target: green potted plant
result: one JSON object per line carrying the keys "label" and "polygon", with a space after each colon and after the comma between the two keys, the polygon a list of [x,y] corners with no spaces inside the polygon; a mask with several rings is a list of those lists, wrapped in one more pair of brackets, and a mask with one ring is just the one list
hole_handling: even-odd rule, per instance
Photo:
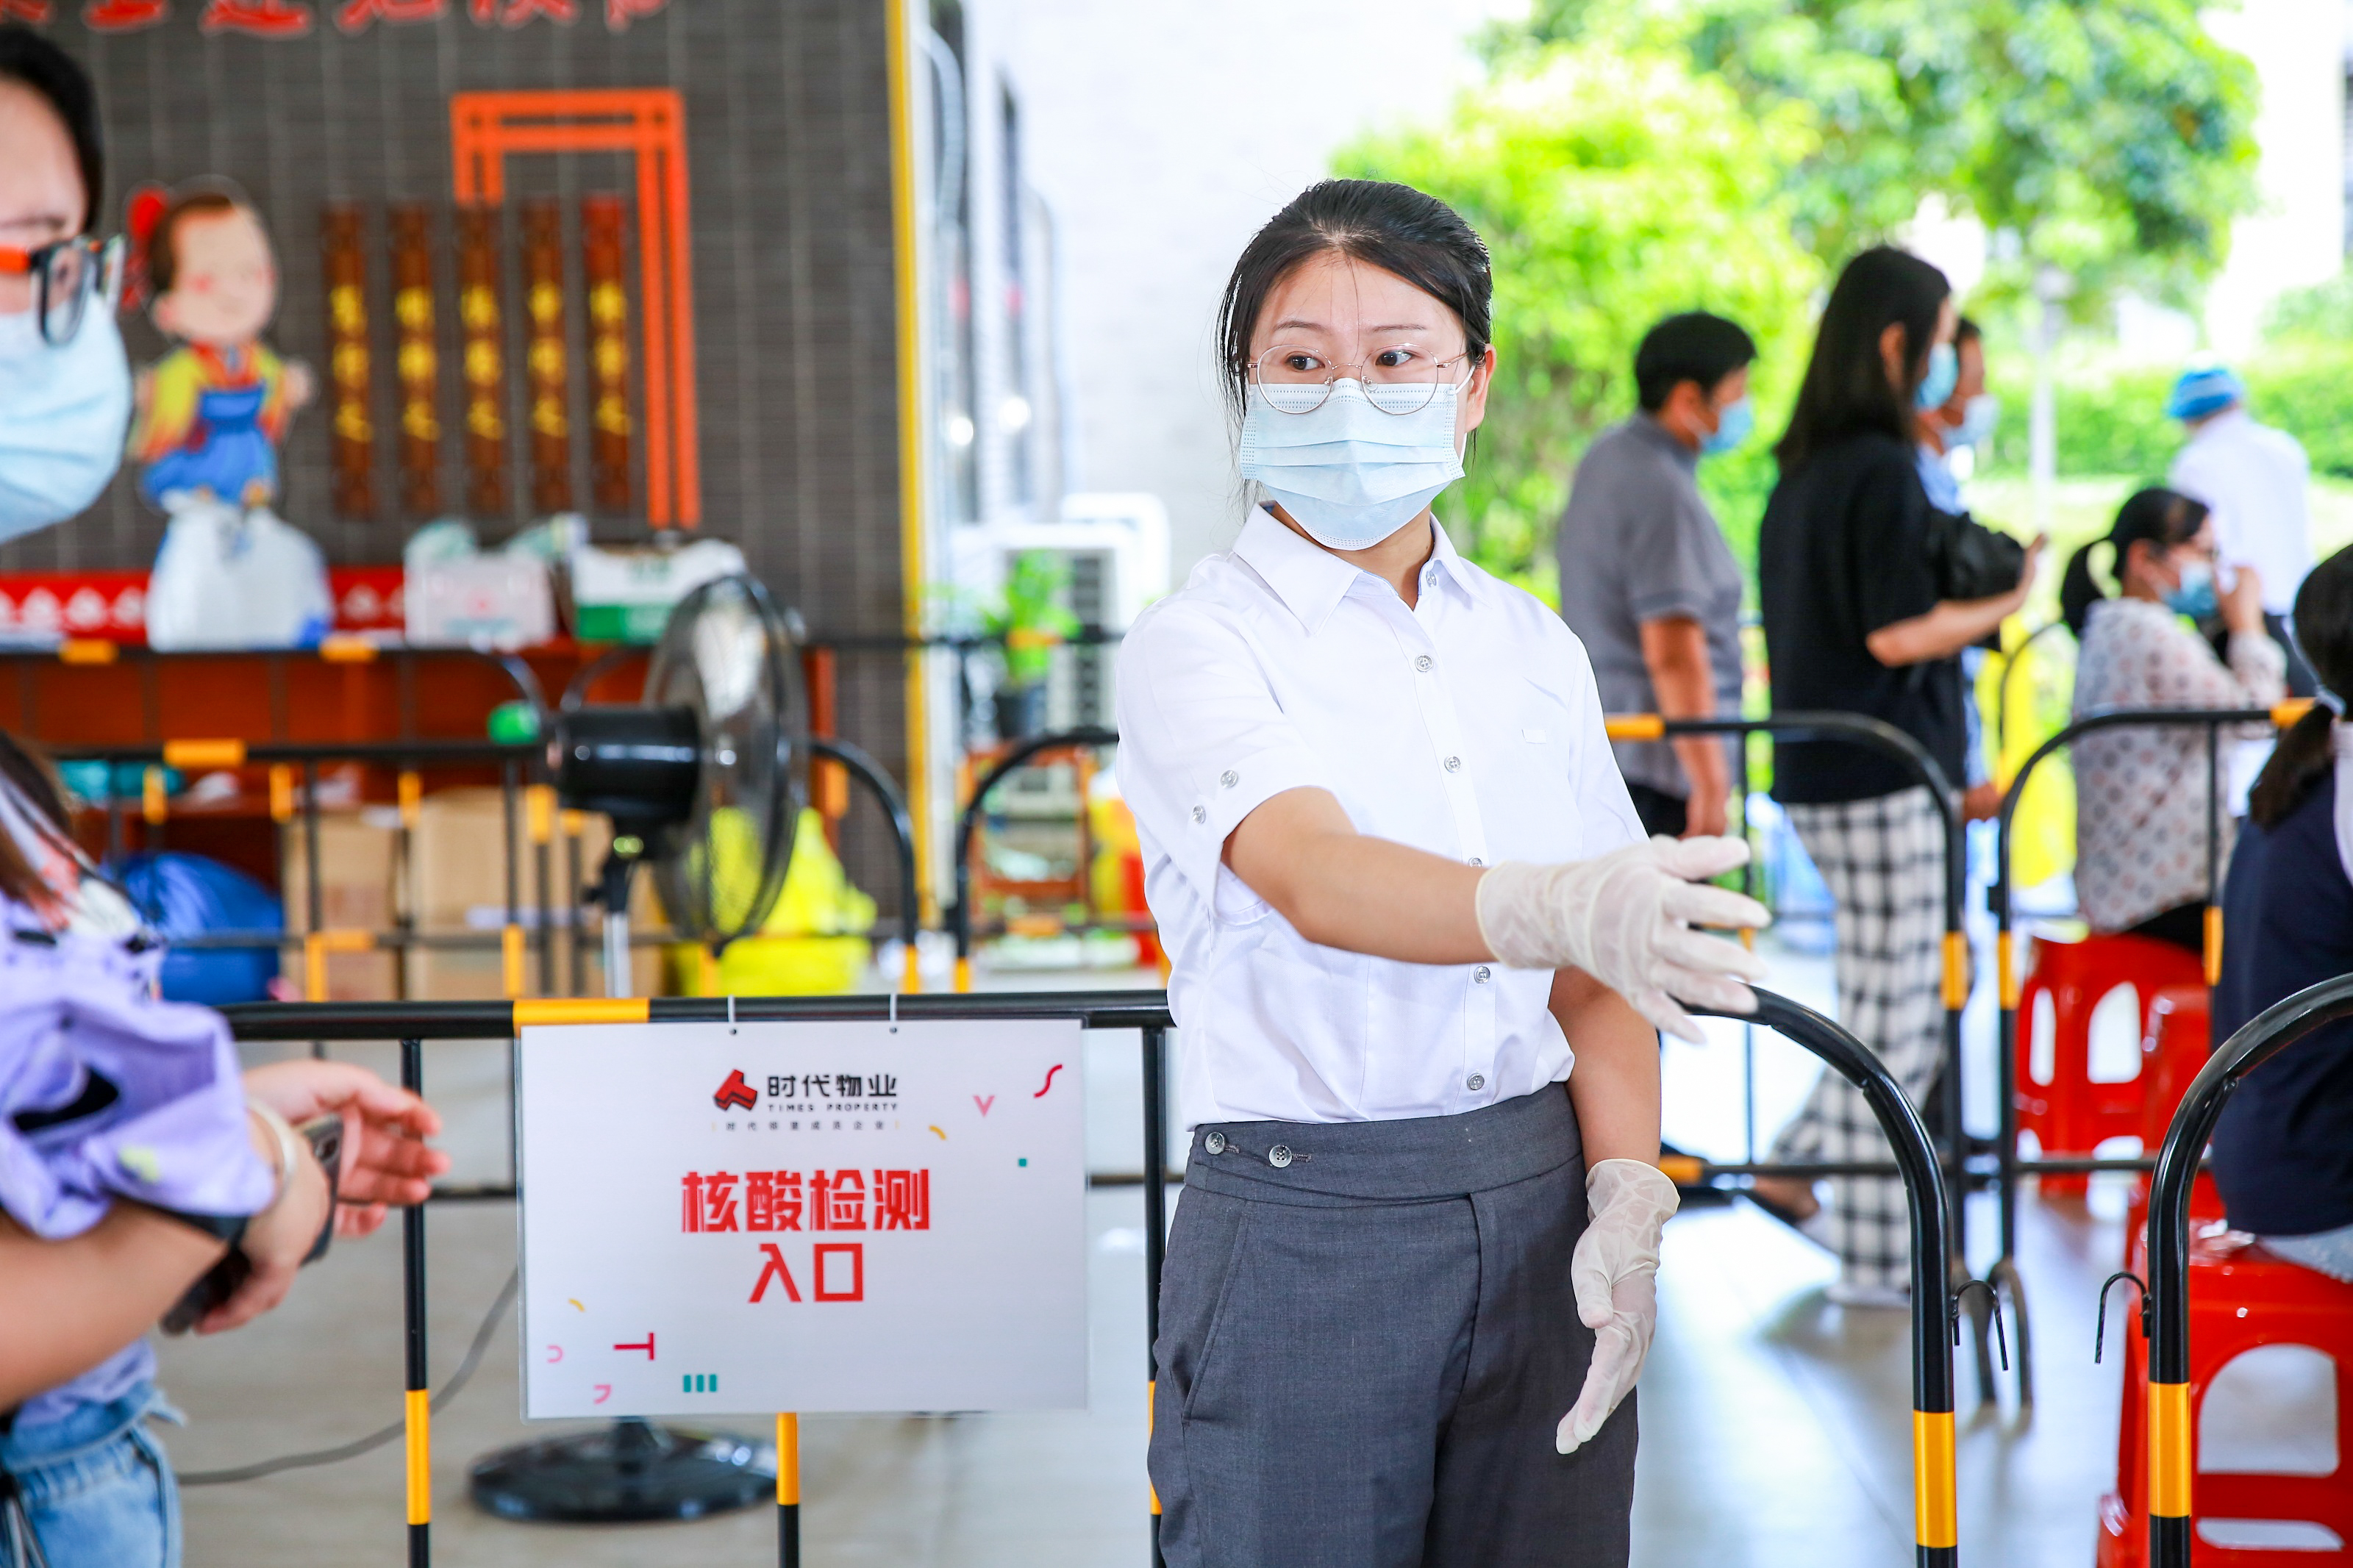
{"label": "green potted plant", "polygon": [[1002,676],[994,696],[996,726],[1000,742],[1013,742],[1040,732],[1045,725],[1046,680],[1050,668],[1051,648],[1079,630],[1079,622],[1064,603],[1070,574],[1067,561],[1056,552],[1029,550],[1013,556],[997,605],[981,616],[985,634],[1000,646]]}

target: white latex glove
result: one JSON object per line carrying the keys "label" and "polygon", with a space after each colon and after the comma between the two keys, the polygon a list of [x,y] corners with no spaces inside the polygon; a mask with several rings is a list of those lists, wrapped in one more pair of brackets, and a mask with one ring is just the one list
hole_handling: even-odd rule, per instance
{"label": "white latex glove", "polygon": [[1671,839],[1662,837],[1588,860],[1543,866],[1507,861],[1490,869],[1479,882],[1474,907],[1481,933],[1496,957],[1512,967],[1539,969],[1579,968],[1615,991],[1656,1027],[1697,1044],[1704,1037],[1674,998],[1725,1011],[1754,1012],[1757,1004],[1748,986],[1726,975],[1759,979],[1767,972],[1762,960],[1736,943],[1694,931],[1693,925],[1760,928],[1769,923],[1770,913],[1753,899],[1704,883],[1748,861],[1746,840],[1725,837]]}
{"label": "white latex glove", "polygon": [[1637,1383],[1653,1336],[1657,1309],[1655,1279],[1662,1227],[1679,1207],[1678,1189],[1655,1165],[1637,1160],[1613,1159],[1599,1162],[1587,1175],[1590,1220],[1572,1256],[1572,1280],[1581,1321],[1597,1333],[1595,1351],[1577,1402],[1557,1426],[1556,1450],[1566,1456],[1591,1439]]}

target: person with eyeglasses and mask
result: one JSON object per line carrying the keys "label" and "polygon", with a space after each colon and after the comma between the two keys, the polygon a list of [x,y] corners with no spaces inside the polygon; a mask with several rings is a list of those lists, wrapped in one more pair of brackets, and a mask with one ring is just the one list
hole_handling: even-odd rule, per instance
{"label": "person with eyeglasses and mask", "polygon": [[[176,1482],[151,1422],[175,1418],[155,1386],[151,1327],[225,1331],[270,1310],[332,1235],[359,1237],[379,1227],[389,1205],[420,1203],[448,1160],[426,1143],[440,1123],[426,1102],[350,1063],[296,1060],[245,1070],[219,1015],[157,997],[161,949],[137,910],[79,851],[56,777],[29,750],[0,732],[0,1564],[7,1568],[177,1568],[181,1547]],[[129,373],[112,320],[116,248],[92,237],[104,175],[95,96],[81,68],[52,41],[22,26],[0,26],[0,535],[17,535],[74,517],[102,491],[121,460],[131,403]]]}
{"label": "person with eyeglasses and mask", "polygon": [[1494,366],[1490,259],[1481,238],[1444,203],[1401,184],[1335,179],[1292,200],[1245,247],[1219,308],[1219,374],[1240,426],[1240,470],[1261,495],[1237,541],[1136,620],[1118,662],[1119,780],[1140,826],[1149,903],[1170,956],[1180,1104],[1192,1143],[1163,1276],[1150,1469],[1176,1567],[1542,1562],[1587,1568],[1627,1563],[1636,1433],[1630,1395],[1653,1332],[1659,1235],[1677,1195],[1659,1168],[1659,1027],[1697,1037],[1681,1005],[1752,1011],[1758,959],[1694,926],[1757,927],[1766,910],[1704,880],[1746,860],[1738,840],[1645,838],[1607,743],[1594,677],[1574,634],[1544,605],[1463,559],[1433,513],[1485,411]]}
{"label": "person with eyeglasses and mask", "polygon": [[[1683,718],[1739,717],[1742,683],[1739,616],[1744,576],[1695,481],[1702,458],[1737,448],[1755,428],[1748,384],[1756,343],[1737,323],[1703,311],[1667,317],[1643,335],[1633,360],[1639,410],[1596,438],[1578,464],[1556,539],[1561,614],[1590,657],[1605,711]],[[1721,835],[1727,830],[1735,752],[1722,738],[1614,742],[1617,761],[1646,833],[1677,837]]]}
{"label": "person with eyeglasses and mask", "polygon": [[26,27],[0,28],[0,542],[76,516],[98,499],[121,462],[132,403],[132,378],[113,310],[121,270],[121,243],[100,241],[93,234],[103,163],[94,93],[86,76],[60,48]]}

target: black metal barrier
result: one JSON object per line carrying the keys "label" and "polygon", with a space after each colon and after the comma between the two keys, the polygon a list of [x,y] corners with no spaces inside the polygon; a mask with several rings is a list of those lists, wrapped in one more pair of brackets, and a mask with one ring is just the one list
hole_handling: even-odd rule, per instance
{"label": "black metal barrier", "polygon": [[[1159,1294],[1166,1227],[1166,1037],[1172,1022],[1164,991],[753,998],[549,999],[506,1002],[256,1004],[224,1009],[241,1040],[399,1040],[404,1086],[424,1092],[423,1041],[512,1037],[522,1027],[573,1024],[852,1020],[1074,1020],[1088,1029],[1135,1028],[1142,1034],[1147,1410],[1156,1370]],[[1815,1054],[1862,1090],[1895,1152],[1894,1170],[1905,1180],[1911,1228],[1913,1418],[1916,1568],[1952,1568],[1958,1561],[1953,1397],[1958,1307],[1949,1269],[1945,1184],[1936,1150],[1918,1113],[1878,1057],[1829,1018],[1775,994],[1758,992],[1759,1012],[1739,1017],[1771,1027]],[[430,1562],[431,1487],[426,1331],[425,1207],[404,1210],[404,1323],[406,1334],[406,1517],[411,1568]],[[787,1568],[800,1563],[797,1417],[777,1415],[778,1562]],[[1152,1563],[1160,1564],[1158,1499],[1151,1503]]]}
{"label": "black metal barrier", "polygon": [[[556,907],[552,862],[555,807],[543,743],[449,740],[346,742],[253,742],[217,739],[182,739],[133,746],[58,746],[47,752],[58,763],[91,762],[108,768],[107,844],[110,859],[123,853],[126,801],[112,786],[116,768],[139,767],[146,779],[139,809],[153,835],[170,819],[162,791],[162,770],[268,768],[270,816],[281,826],[298,822],[305,847],[306,930],[299,937],[277,931],[222,931],[173,941],[177,948],[195,950],[301,947],[306,997],[322,999],[328,954],[345,952],[498,948],[503,955],[503,987],[512,997],[526,991],[526,949],[536,949],[539,990],[548,994],[586,989],[586,924],[577,917],[584,879],[575,835],[567,878],[569,974],[559,984],[555,961]],[[379,766],[396,771],[402,858],[423,796],[422,768],[497,767],[505,829],[503,924],[497,933],[328,929],[324,921],[318,790],[321,767],[337,762]],[[903,795],[892,776],[862,749],[839,739],[811,736],[807,742],[811,756],[841,765],[866,789],[881,811],[895,847],[904,989],[920,990],[916,937],[920,910],[913,823]],[[525,904],[517,857],[519,816],[533,847],[535,907]],[[670,940],[649,931],[637,940],[649,945]]]}
{"label": "black metal barrier", "polygon": [[[1966,837],[1958,797],[1936,760],[1914,736],[1879,719],[1847,712],[1792,710],[1759,720],[1672,719],[1657,714],[1615,715],[1604,721],[1612,741],[1660,741],[1683,736],[1767,736],[1778,742],[1834,742],[1855,745],[1897,762],[1932,795],[1944,833],[1944,925],[1940,994],[1944,1014],[1940,1139],[1950,1178],[1946,1185],[1950,1274],[1970,1304],[1979,1397],[1989,1404],[1996,1399],[1993,1352],[2000,1297],[2006,1294],[2021,1346],[2028,1342],[2027,1309],[2015,1269],[1988,1275],[1982,1295],[1968,1292],[1967,1247],[1968,1141],[1964,1124],[1962,1018],[1970,992],[1970,955],[1964,924],[1967,882]],[[1755,1149],[1753,1050],[1745,1062],[1748,1158],[1736,1163],[1690,1160],[1670,1172],[1688,1185],[1717,1176],[1884,1177],[1901,1173],[1887,1162],[1759,1162]],[[1745,744],[1741,751],[1741,796],[1744,807],[1753,790],[1752,763]],[[2021,1351],[2021,1399],[2031,1400]],[[1753,864],[1744,884],[1755,893]]]}
{"label": "black metal barrier", "polygon": [[2194,1412],[2189,1384],[2189,1220],[2192,1189],[2203,1154],[2226,1101],[2246,1075],[2319,1026],[2353,1016],[2353,974],[2316,984],[2269,1007],[2239,1029],[2213,1053],[2183,1095],[2156,1160],[2147,1215],[2148,1283],[2142,1303],[2142,1326],[2148,1338],[2149,1568],[2189,1568],[2191,1561]]}
{"label": "black metal barrier", "polygon": [[2155,1167],[2155,1157],[2106,1159],[2059,1158],[2021,1159],[2018,1152],[2017,1016],[2024,983],[2016,964],[2011,857],[2015,815],[2028,785],[2042,763],[2085,735],[2123,728],[2201,728],[2205,731],[2208,806],[2206,849],[2208,903],[2204,919],[2204,973],[2210,988],[2219,977],[2222,931],[2220,889],[2221,733],[2227,727],[2257,724],[2285,728],[2310,709],[2309,700],[2293,700],[2270,709],[2113,709],[2084,715],[2044,740],[2023,760],[2004,793],[1996,819],[1996,874],[1989,899],[1996,922],[1998,1131],[1994,1152],[2000,1249],[1987,1277],[1990,1284],[2011,1294],[2018,1324],[2016,1355],[2021,1401],[2031,1405],[2033,1387],[2031,1331],[2022,1303],[2022,1280],[2016,1263],[2018,1184],[2022,1174],[2080,1174],[2105,1171],[2148,1171]]}

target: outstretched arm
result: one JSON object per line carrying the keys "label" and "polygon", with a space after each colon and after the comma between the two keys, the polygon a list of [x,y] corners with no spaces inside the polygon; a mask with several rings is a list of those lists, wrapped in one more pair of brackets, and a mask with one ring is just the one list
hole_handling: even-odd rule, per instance
{"label": "outstretched arm", "polygon": [[1618,994],[1581,971],[1569,969],[1556,973],[1548,1005],[1576,1055],[1567,1089],[1577,1117],[1587,1167],[1609,1159],[1629,1159],[1655,1164],[1659,1152],[1662,1100],[1659,1039],[1651,1026]]}

